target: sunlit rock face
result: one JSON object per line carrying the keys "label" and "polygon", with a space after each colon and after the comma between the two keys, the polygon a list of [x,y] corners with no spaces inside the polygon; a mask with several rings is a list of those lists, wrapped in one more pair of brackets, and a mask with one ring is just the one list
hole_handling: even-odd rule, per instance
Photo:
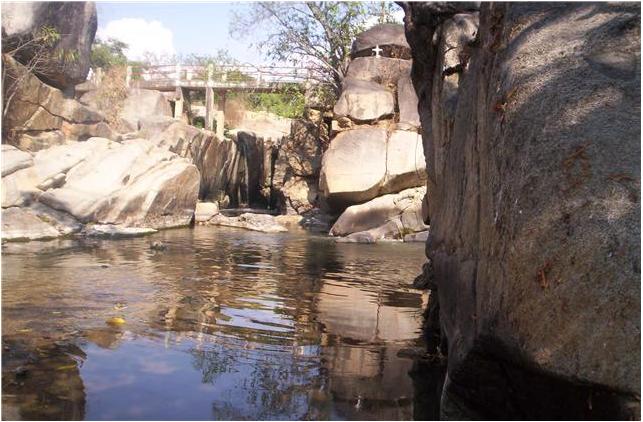
{"label": "sunlit rock face", "polygon": [[[458,417],[448,402],[464,398],[464,406],[482,418],[639,418],[640,368],[640,6],[632,4],[558,4],[526,3],[482,4],[479,15],[465,3],[409,3],[405,6],[407,35],[414,57],[413,82],[418,93],[428,177],[428,216],[432,225],[426,248],[439,298],[440,327],[448,345],[449,373],[443,398],[445,417]],[[592,393],[601,398],[587,402]]]}
{"label": "sunlit rock face", "polygon": [[[342,221],[352,220],[351,225],[342,223],[330,232],[337,236],[350,236],[344,241],[359,242],[373,242],[385,239],[403,239],[405,234],[410,234],[427,229],[422,222],[404,227],[394,221],[379,221],[375,226],[368,212],[349,212],[350,216],[341,214],[352,206],[360,204],[367,208],[382,195],[399,193],[405,189],[419,187],[425,183],[426,173],[421,137],[419,133],[420,123],[417,111],[417,97],[410,81],[411,66],[410,51],[401,25],[383,24],[374,27],[357,36],[352,48],[352,60],[349,66],[341,94],[334,108],[334,118],[332,126],[333,139],[323,157],[319,183],[320,195],[326,207]],[[422,198],[414,198],[412,209],[421,208]],[[400,218],[392,218],[399,223]]]}
{"label": "sunlit rock face", "polygon": [[191,221],[198,194],[200,178],[197,168],[188,161],[171,152],[154,146],[149,140],[136,139],[118,143],[102,138],[91,138],[84,142],[69,141],[64,144],[39,151],[28,158],[16,155],[17,150],[3,149],[14,153],[15,157],[9,156],[6,171],[2,179],[2,201],[3,215],[2,236],[4,240],[36,240],[62,236],[78,232],[87,224],[93,223],[119,225],[125,227],[163,228],[187,225]]}

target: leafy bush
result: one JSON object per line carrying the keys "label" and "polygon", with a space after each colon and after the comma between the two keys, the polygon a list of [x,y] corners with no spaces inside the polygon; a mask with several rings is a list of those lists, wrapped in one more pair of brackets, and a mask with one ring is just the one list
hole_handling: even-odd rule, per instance
{"label": "leafy bush", "polygon": [[128,48],[127,43],[111,38],[106,41],[96,40],[92,46],[90,61],[93,68],[102,68],[106,70],[114,66],[122,66],[127,64],[127,59],[123,51]]}

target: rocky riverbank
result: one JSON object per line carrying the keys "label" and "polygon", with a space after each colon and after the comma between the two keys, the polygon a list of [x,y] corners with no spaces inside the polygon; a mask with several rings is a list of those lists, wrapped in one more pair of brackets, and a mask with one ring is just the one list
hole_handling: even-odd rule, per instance
{"label": "rocky riverbank", "polygon": [[[305,119],[278,119],[267,114],[246,113],[237,127],[221,139],[212,132],[188,125],[162,92],[125,88],[118,106],[103,99],[104,90],[83,86],[83,95],[69,96],[79,78],[70,78],[66,86],[52,86],[18,61],[25,57],[3,57],[13,84],[12,99],[4,124],[2,185],[3,241],[40,240],[75,234],[135,235],[196,222],[271,231],[296,226],[326,231],[347,241],[418,240],[426,236],[413,234],[427,231],[421,215],[425,176],[416,97],[410,83],[410,54],[401,25],[379,25],[358,36],[353,47],[353,57],[340,97],[332,112],[308,108]],[[59,24],[45,6],[20,7],[15,12],[31,12],[32,20],[24,25]],[[95,10],[78,4],[76,13],[83,18],[69,31],[95,31]],[[290,216],[277,221],[271,215],[221,216],[218,211],[228,208],[257,209]],[[380,45],[391,45],[405,57],[364,57],[364,53]],[[210,210],[195,217],[197,203]],[[94,33],[74,36],[82,40],[93,38]],[[2,24],[8,28],[13,24],[8,17]]]}

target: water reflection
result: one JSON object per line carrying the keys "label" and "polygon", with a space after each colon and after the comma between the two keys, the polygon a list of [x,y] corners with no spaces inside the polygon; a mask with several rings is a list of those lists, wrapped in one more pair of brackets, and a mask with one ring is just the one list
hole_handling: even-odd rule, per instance
{"label": "water reflection", "polygon": [[[3,418],[46,419],[409,419],[418,413],[410,371],[414,362],[402,352],[408,348],[421,348],[420,331],[422,305],[426,298],[407,287],[424,262],[422,245],[363,245],[337,244],[328,239],[301,234],[268,235],[232,229],[198,227],[194,229],[169,230],[141,240],[64,240],[3,245],[3,410]],[[161,239],[168,247],[163,251],[150,250],[149,242]],[[109,319],[122,318],[126,323],[107,325]]]}

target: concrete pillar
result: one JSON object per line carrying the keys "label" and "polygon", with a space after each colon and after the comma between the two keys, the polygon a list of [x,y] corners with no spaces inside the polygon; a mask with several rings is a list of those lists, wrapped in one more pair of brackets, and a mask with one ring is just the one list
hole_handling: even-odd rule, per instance
{"label": "concrete pillar", "polygon": [[212,87],[206,86],[205,99],[206,112],[205,121],[205,129],[209,130],[213,130],[213,126],[214,114],[215,110],[214,99],[214,91]]}
{"label": "concrete pillar", "polygon": [[176,119],[180,119],[182,118],[184,102],[184,93],[182,88],[181,87],[177,87],[176,92],[176,97],[173,117]]}
{"label": "concrete pillar", "polygon": [[226,95],[225,91],[220,91],[219,95],[217,107],[216,118],[217,127],[216,132],[218,138],[223,140],[224,134],[224,129],[225,117],[224,113],[225,109]]}

